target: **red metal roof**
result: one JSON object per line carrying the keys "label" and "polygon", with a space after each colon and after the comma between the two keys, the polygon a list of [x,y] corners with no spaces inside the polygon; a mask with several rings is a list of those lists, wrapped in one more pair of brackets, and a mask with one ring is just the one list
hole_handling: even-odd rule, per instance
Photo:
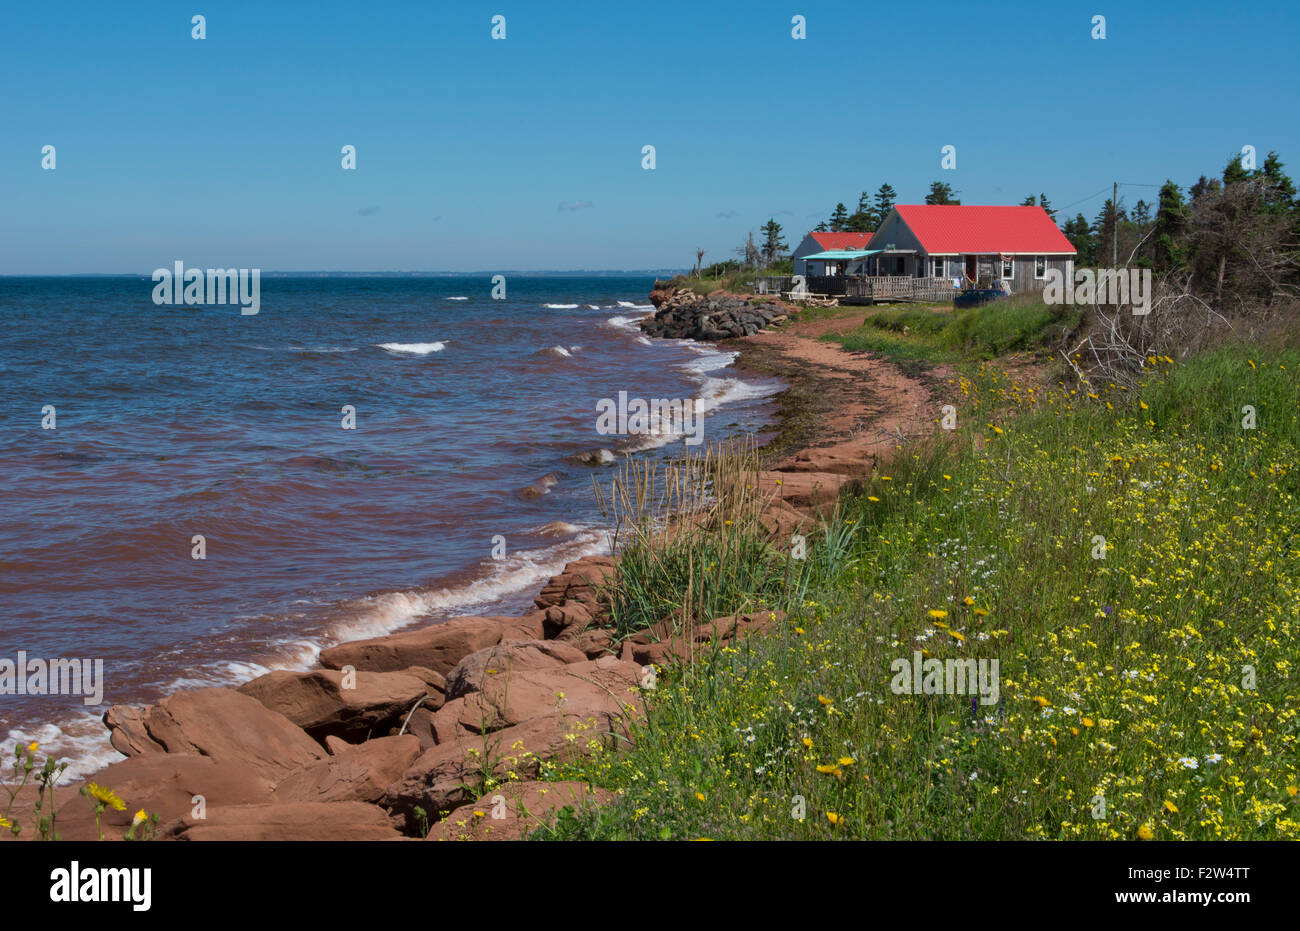
{"label": "red metal roof", "polygon": [[825,251],[840,250],[858,250],[865,249],[873,234],[860,232],[814,232],[810,234]]}
{"label": "red metal roof", "polygon": [[900,217],[918,238],[928,254],[990,253],[1077,253],[1075,249],[1041,206],[913,205],[895,205]]}

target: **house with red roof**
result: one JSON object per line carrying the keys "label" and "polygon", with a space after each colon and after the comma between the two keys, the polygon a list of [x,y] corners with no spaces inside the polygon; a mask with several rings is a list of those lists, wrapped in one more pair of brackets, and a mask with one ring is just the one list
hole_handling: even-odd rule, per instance
{"label": "house with red roof", "polygon": [[1073,280],[1073,262],[1077,251],[1041,206],[895,205],[863,250],[870,254],[846,267],[847,274],[946,279],[965,285],[974,282],[1003,282],[1011,292],[1042,290],[1049,269],[1059,269],[1068,281]]}
{"label": "house with red roof", "polygon": [[848,254],[864,252],[873,234],[869,232],[809,232],[792,253],[794,275],[817,276],[841,274],[851,258]]}

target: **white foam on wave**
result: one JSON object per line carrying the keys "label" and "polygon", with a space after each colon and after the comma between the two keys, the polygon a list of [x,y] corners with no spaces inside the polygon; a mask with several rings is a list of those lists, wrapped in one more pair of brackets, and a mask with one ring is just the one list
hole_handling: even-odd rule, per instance
{"label": "white foam on wave", "polygon": [[740,352],[732,351],[726,352],[707,348],[703,350],[696,349],[700,354],[698,358],[692,359],[680,365],[681,369],[693,374],[701,374],[728,367],[738,358]]}
{"label": "white foam on wave", "polygon": [[545,303],[541,305],[543,308],[554,309],[575,309],[579,307],[577,303],[571,304]]}
{"label": "white foam on wave", "polygon": [[68,762],[68,768],[60,782],[64,785],[84,778],[125,757],[110,744],[109,733],[102,722],[99,714],[87,711],[75,714],[60,725],[44,724],[32,730],[13,728],[7,734],[5,749],[12,754],[11,743],[27,745],[34,741],[38,743],[37,760],[43,760],[47,754],[60,762]]}
{"label": "white foam on wave", "polygon": [[290,346],[289,349],[296,352],[305,353],[321,354],[342,353],[348,353],[358,351],[358,347],[312,347]]}
{"label": "white foam on wave", "polygon": [[450,296],[444,299],[450,301],[467,301],[470,299],[466,296]]}
{"label": "white foam on wave", "polygon": [[608,534],[593,528],[582,529],[571,539],[548,547],[518,551],[495,563],[488,574],[457,586],[404,592],[395,592],[360,600],[355,616],[335,623],[328,632],[333,643],[384,635],[408,626],[420,617],[435,614],[445,614],[491,603],[545,581],[561,572],[567,563],[584,556],[610,553]]}
{"label": "white foam on wave", "polygon": [[779,386],[763,384],[736,378],[722,378],[706,377],[699,394],[700,409],[704,413],[709,413],[724,405],[740,401],[757,399],[771,396],[780,390]]}
{"label": "white foam on wave", "polygon": [[577,525],[563,521],[552,521],[532,529],[532,532],[548,536],[570,536],[578,534],[582,532],[583,528]]}
{"label": "white foam on wave", "polygon": [[539,354],[547,355],[546,354],[564,357],[572,357],[574,353],[579,351],[584,347],[577,345],[566,347],[560,345],[556,345],[539,351]]}
{"label": "white foam on wave", "polygon": [[648,303],[638,303],[619,300],[617,303],[617,307],[642,310],[649,310],[653,311],[655,305]]}
{"label": "white foam on wave", "polygon": [[592,304],[588,304],[585,306],[589,309],[597,310],[600,309],[599,305]]}
{"label": "white foam on wave", "polygon": [[644,345],[649,346],[653,344],[651,339],[646,336],[642,335],[637,337],[637,343]]}
{"label": "white foam on wave", "polygon": [[411,343],[399,343],[395,342],[376,344],[380,348],[393,354],[406,355],[424,355],[444,351],[445,343],[441,341],[433,342]]}
{"label": "white foam on wave", "polygon": [[608,318],[605,322],[606,325],[616,328],[639,333],[639,322],[652,314],[645,314],[643,315],[634,317],[630,316],[618,315]]}

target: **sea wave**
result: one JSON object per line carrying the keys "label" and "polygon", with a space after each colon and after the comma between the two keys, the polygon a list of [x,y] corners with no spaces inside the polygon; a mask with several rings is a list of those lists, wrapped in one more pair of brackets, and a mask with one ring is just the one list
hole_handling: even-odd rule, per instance
{"label": "sea wave", "polygon": [[569,358],[575,353],[579,351],[584,347],[576,345],[566,347],[559,345],[555,345],[538,351],[540,355],[552,355]]}
{"label": "sea wave", "polygon": [[440,352],[445,348],[445,343],[440,341],[432,342],[410,343],[399,343],[395,342],[375,344],[380,348],[391,353],[402,355],[426,355],[431,353]]}
{"label": "sea wave", "polygon": [[42,755],[49,755],[57,761],[69,763],[62,782],[66,784],[86,777],[113,763],[123,760],[123,755],[110,744],[108,732],[97,713],[81,712],[59,724],[47,723],[30,730],[15,728],[8,730],[5,746],[9,748],[9,742],[21,744],[37,743]]}
{"label": "sea wave", "polygon": [[228,661],[212,664],[173,680],[164,689],[169,693],[179,689],[239,685],[268,672],[282,669],[302,671],[315,667],[323,647],[350,641],[385,636],[423,619],[448,618],[468,609],[489,605],[533,587],[559,574],[567,563],[585,556],[610,553],[608,534],[592,526],[554,522],[536,532],[571,532],[569,539],[534,549],[517,551],[489,565],[482,575],[447,586],[389,592],[344,602],[332,612],[335,617],[317,638],[294,638],[277,642],[273,648],[276,656],[265,663]]}
{"label": "sea wave", "polygon": [[638,322],[649,315],[645,315],[638,317],[633,317],[617,315],[606,319],[605,323],[612,327],[639,333]]}
{"label": "sea wave", "polygon": [[580,305],[575,303],[571,304],[545,303],[541,305],[543,308],[554,309],[576,309]]}

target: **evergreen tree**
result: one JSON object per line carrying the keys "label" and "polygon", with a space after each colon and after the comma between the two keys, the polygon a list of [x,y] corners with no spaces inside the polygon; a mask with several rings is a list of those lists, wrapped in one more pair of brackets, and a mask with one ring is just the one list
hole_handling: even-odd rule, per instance
{"label": "evergreen tree", "polygon": [[1243,182],[1251,178],[1251,174],[1241,164],[1240,156],[1232,155],[1229,158],[1224,170],[1222,178],[1224,185]]}
{"label": "evergreen tree", "polygon": [[960,205],[960,201],[953,198],[953,190],[947,183],[936,181],[931,184],[930,190],[925,199],[925,203],[929,205]]}
{"label": "evergreen tree", "polygon": [[788,247],[782,236],[783,232],[782,226],[775,222],[774,218],[770,218],[768,222],[761,228],[764,238],[762,250],[766,264],[771,265],[783,256]]}
{"label": "evergreen tree", "polygon": [[875,195],[875,213],[877,226],[882,225],[896,202],[897,196],[895,189],[887,183],[883,183]]}
{"label": "evergreen tree", "polygon": [[830,218],[829,225],[832,232],[841,232],[845,231],[848,219],[848,214],[846,206],[840,201],[836,206]]}
{"label": "evergreen tree", "polygon": [[1097,261],[1107,264],[1113,263],[1116,259],[1116,244],[1120,226],[1127,218],[1122,203],[1118,205],[1110,199],[1107,199],[1102,209],[1094,220],[1091,229],[1095,245],[1095,256]]}
{"label": "evergreen tree", "polygon": [[855,232],[874,232],[878,224],[876,218],[875,213],[871,205],[870,195],[864,191],[860,196],[857,209],[847,220],[846,231]]}
{"label": "evergreen tree", "polygon": [[1082,213],[1078,213],[1074,219],[1068,220],[1061,230],[1077,251],[1075,262],[1080,267],[1095,266],[1095,245],[1088,222]]}
{"label": "evergreen tree", "polygon": [[1155,222],[1153,250],[1154,267],[1159,274],[1185,264],[1187,256],[1185,240],[1188,228],[1187,208],[1180,188],[1171,180],[1167,180],[1160,190]]}
{"label": "evergreen tree", "polygon": [[1193,203],[1207,194],[1211,194],[1221,189],[1222,185],[1218,179],[1208,179],[1203,174],[1194,185],[1189,189],[1190,198]]}
{"label": "evergreen tree", "polygon": [[1270,151],[1258,175],[1267,185],[1265,196],[1268,203],[1269,212],[1276,213],[1295,212],[1300,205],[1296,200],[1297,191],[1293,182],[1283,170],[1283,164],[1275,151]]}
{"label": "evergreen tree", "polygon": [[1044,193],[1040,193],[1039,196],[1038,204],[1048,215],[1055,223],[1056,217],[1056,210],[1052,208]]}
{"label": "evergreen tree", "polygon": [[818,222],[817,227],[814,227],[813,232],[828,232],[829,228],[825,220]]}
{"label": "evergreen tree", "polygon": [[1056,216],[1056,211],[1050,205],[1045,195],[1040,193],[1036,199],[1033,194],[1029,195],[1021,202],[1020,206],[1041,206],[1051,219],[1055,222]]}

